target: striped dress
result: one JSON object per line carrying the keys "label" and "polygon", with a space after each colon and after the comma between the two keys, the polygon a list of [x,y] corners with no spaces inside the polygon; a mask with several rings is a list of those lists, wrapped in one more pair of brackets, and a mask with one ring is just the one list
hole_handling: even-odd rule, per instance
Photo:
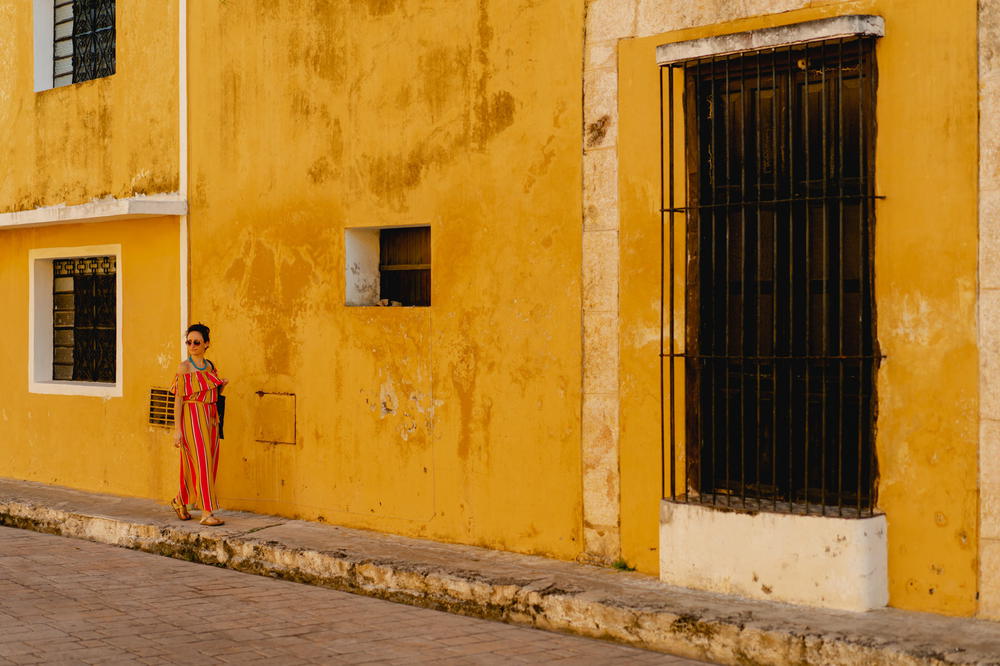
{"label": "striped dress", "polygon": [[177,375],[171,389],[172,394],[181,391],[181,428],[183,441],[180,451],[180,490],[177,497],[180,504],[187,505],[199,498],[202,511],[213,512],[219,508],[216,496],[215,484],[219,458],[219,438],[216,403],[219,387],[222,383],[214,367],[209,370],[201,370]]}

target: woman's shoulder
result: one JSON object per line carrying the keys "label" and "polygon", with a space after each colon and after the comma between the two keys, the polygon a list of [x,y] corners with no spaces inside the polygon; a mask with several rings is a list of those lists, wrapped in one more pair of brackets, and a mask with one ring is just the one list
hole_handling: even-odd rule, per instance
{"label": "woman's shoulder", "polygon": [[190,364],[186,359],[179,364],[177,371],[178,374],[187,374],[191,372]]}

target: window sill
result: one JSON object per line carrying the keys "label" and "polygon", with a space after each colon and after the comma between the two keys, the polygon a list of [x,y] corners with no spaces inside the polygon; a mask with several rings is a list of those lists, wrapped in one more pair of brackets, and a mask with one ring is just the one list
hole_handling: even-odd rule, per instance
{"label": "window sill", "polygon": [[78,382],[74,381],[32,381],[29,385],[29,393],[55,395],[71,395],[110,398],[123,396],[121,383]]}
{"label": "window sill", "polygon": [[858,612],[884,607],[888,602],[888,569],[887,518],[881,514],[861,519],[811,516],[761,512],[756,514],[719,510],[695,504],[674,503],[662,499],[660,506],[660,579],[668,584],[769,601],[776,601]]}

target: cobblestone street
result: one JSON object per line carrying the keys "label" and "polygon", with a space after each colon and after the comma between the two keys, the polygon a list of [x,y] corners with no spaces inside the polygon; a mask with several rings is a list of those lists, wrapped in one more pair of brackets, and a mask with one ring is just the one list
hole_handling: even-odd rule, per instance
{"label": "cobblestone street", "polygon": [[240,663],[413,663],[428,662],[461,664],[540,663],[693,665],[697,662],[602,642],[454,615],[156,556],[106,545],[0,527],[0,663]]}

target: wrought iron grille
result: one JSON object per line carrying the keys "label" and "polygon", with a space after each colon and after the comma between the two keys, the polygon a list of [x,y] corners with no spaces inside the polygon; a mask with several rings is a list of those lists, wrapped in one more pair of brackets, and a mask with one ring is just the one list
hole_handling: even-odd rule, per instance
{"label": "wrought iron grille", "polygon": [[429,306],[431,297],[431,272],[430,227],[380,229],[380,298],[398,302],[405,306]]}
{"label": "wrought iron grille", "polygon": [[[669,441],[669,496],[665,478],[663,494],[674,500],[756,510],[860,516],[874,513],[877,469],[874,449],[876,372],[880,359],[875,330],[873,283],[874,225],[874,155],[876,71],[873,38],[847,38],[694,60],[661,66],[661,125],[664,129],[663,250],[666,289],[661,329],[661,385],[669,388],[663,415],[664,449]],[[678,349],[677,284],[683,284],[683,351]],[[679,426],[675,395],[683,372],[684,422]],[[686,260],[681,276],[676,272],[675,250],[681,243]],[[683,145],[686,173],[679,168],[676,144]],[[684,432],[683,459],[677,449],[677,428]],[[676,239],[678,220],[683,220],[683,238]]]}
{"label": "wrought iron grille", "polygon": [[71,4],[61,0],[56,0],[56,37],[55,80],[57,84],[62,80],[61,63],[66,59],[65,28],[68,21],[72,24],[71,40],[72,82],[76,83],[115,74],[116,65],[115,0],[73,0]]}
{"label": "wrought iron grille", "polygon": [[174,398],[169,389],[154,387],[150,389],[149,406],[149,424],[159,426],[174,426]]}
{"label": "wrought iron grille", "polygon": [[53,379],[94,382],[116,382],[116,256],[91,257],[57,259],[53,261]]}

